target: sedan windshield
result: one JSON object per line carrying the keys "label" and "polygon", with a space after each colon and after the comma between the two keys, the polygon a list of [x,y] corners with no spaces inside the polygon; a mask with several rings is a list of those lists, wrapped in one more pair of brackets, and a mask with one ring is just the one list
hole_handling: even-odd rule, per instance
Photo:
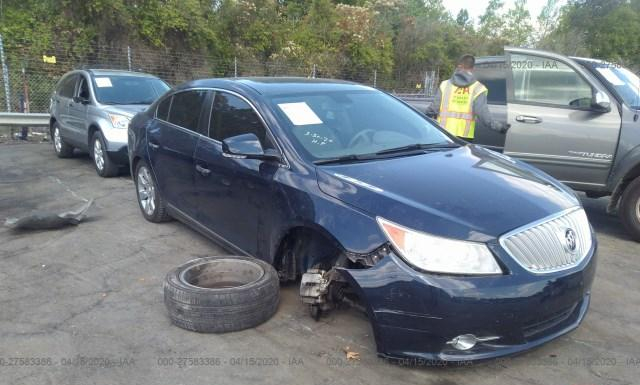
{"label": "sedan windshield", "polygon": [[96,98],[101,104],[114,104],[118,105],[135,104],[151,104],[161,95],[165,93],[170,87],[163,81],[157,78],[145,76],[117,75],[96,75],[94,79],[94,86]]}
{"label": "sedan windshield", "polygon": [[319,164],[342,160],[349,161],[366,160],[381,156],[395,156],[427,149],[450,148],[454,142],[420,114],[382,91],[364,91],[339,91],[282,95],[278,95],[270,98],[274,109],[284,123],[288,135],[302,152],[313,161]]}

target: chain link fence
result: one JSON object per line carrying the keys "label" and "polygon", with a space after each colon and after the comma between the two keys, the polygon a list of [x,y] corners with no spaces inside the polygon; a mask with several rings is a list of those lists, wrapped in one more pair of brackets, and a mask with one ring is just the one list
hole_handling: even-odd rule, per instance
{"label": "chain link fence", "polygon": [[333,63],[325,66],[313,63],[271,60],[262,62],[252,58],[220,58],[189,52],[176,52],[145,47],[119,47],[91,46],[80,55],[69,51],[49,51],[42,55],[36,55],[18,45],[8,45],[5,41],[4,52],[4,61],[0,78],[0,112],[47,112],[51,95],[59,78],[68,71],[81,68],[133,70],[153,74],[174,85],[197,78],[258,76],[286,76],[331,78],[354,81],[394,93],[414,95],[430,95],[436,90],[438,83],[438,71],[434,69],[417,70],[412,73],[383,73],[376,70],[364,71],[344,70],[349,64]]}

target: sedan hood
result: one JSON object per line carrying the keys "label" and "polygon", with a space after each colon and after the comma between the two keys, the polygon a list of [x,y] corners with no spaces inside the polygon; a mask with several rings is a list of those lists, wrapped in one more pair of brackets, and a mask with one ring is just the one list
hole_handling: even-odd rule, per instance
{"label": "sedan hood", "polygon": [[380,216],[407,227],[433,234],[452,238],[486,242],[514,229],[566,209],[579,205],[577,198],[565,187],[547,175],[523,163],[474,145],[468,145],[452,150],[364,162],[330,166],[320,166],[317,173],[319,186],[323,192],[374,216]]}

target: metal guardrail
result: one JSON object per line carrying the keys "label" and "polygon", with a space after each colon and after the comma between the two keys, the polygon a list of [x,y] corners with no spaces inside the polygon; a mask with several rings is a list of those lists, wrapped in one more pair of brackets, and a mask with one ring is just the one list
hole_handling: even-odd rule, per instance
{"label": "metal guardrail", "polygon": [[47,113],[10,113],[0,112],[0,126],[16,126],[20,127],[24,126],[31,127],[48,126],[49,124],[50,115]]}

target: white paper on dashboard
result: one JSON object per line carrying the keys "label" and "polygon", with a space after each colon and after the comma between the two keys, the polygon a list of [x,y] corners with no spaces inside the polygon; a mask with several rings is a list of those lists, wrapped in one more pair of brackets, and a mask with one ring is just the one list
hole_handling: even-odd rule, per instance
{"label": "white paper on dashboard", "polygon": [[111,84],[110,78],[106,77],[96,77],[95,79],[97,87],[101,88],[106,87],[112,87],[112,82]]}
{"label": "white paper on dashboard", "polygon": [[294,103],[286,103],[278,104],[279,108],[283,111],[292,123],[297,126],[320,124],[322,124],[322,121],[308,105],[304,102],[298,102]]}
{"label": "white paper on dashboard", "polygon": [[624,85],[626,83],[618,77],[610,68],[597,68],[597,70],[600,74],[604,76],[607,81],[616,86]]}

